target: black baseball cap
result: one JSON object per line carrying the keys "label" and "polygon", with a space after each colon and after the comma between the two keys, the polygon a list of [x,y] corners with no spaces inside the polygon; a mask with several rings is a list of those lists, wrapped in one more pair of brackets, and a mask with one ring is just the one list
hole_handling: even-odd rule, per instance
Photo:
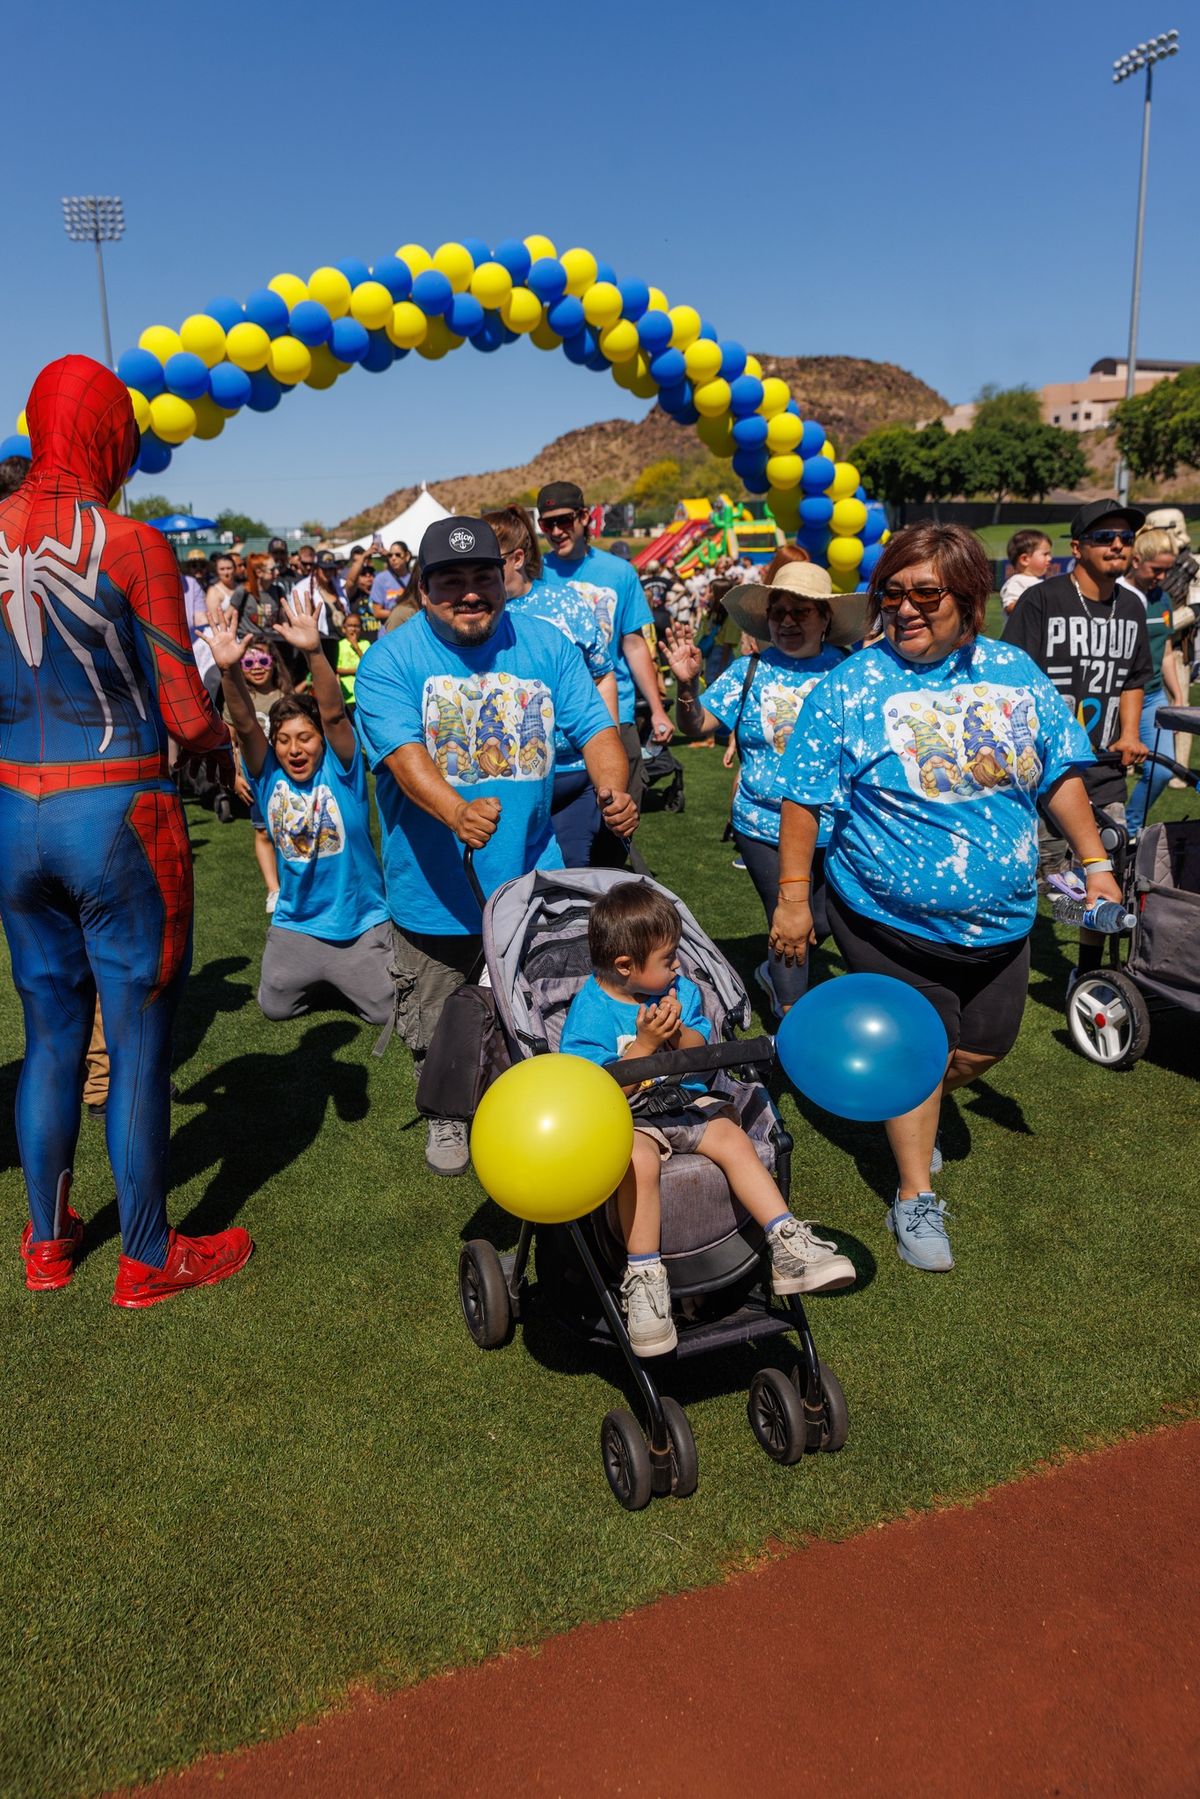
{"label": "black baseball cap", "polygon": [[582,491],[576,484],[568,482],[554,482],[543,487],[538,494],[536,503],[538,514],[567,510],[576,511],[586,508]]}
{"label": "black baseball cap", "polygon": [[316,553],[315,558],[315,566],[325,569],[336,569],[339,561],[332,551],[323,550]]}
{"label": "black baseball cap", "polygon": [[1142,528],[1145,522],[1145,515],[1142,511],[1122,504],[1119,499],[1095,501],[1077,510],[1070,523],[1069,532],[1071,540],[1079,541],[1103,518],[1120,518],[1126,526],[1136,532]]}
{"label": "black baseball cap", "polygon": [[422,578],[437,568],[461,562],[503,565],[503,556],[493,528],[481,519],[468,516],[452,516],[435,522],[427,528],[421,540],[419,556]]}

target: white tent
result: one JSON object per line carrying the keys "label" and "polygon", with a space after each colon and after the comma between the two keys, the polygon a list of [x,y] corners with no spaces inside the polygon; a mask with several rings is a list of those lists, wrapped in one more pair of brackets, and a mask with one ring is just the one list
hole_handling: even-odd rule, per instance
{"label": "white tent", "polygon": [[[449,512],[429,490],[423,482],[415,499],[401,514],[377,529],[385,549],[395,542],[406,542],[415,560],[418,553],[422,536],[430,524],[450,516]],[[337,553],[347,554],[351,545],[347,544],[334,546]],[[370,533],[363,533],[354,541],[365,543],[369,541]]]}

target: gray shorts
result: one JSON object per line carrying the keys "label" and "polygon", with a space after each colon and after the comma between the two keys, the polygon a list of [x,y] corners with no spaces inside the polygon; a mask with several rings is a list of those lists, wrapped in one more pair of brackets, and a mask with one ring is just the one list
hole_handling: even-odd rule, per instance
{"label": "gray shorts", "polygon": [[731,1104],[714,1095],[701,1095],[680,1112],[651,1115],[634,1115],[635,1133],[651,1137],[659,1146],[664,1162],[673,1154],[696,1154],[707,1127],[716,1119],[725,1117],[737,1119]]}
{"label": "gray shorts", "polygon": [[482,948],[480,935],[441,935],[413,933],[393,922],[394,960],[397,985],[397,1028],[419,1064],[432,1039],[445,1002],[453,992],[470,978],[481,962]]}
{"label": "gray shorts", "polygon": [[280,1022],[335,1004],[339,995],[363,1020],[382,1027],[394,1016],[396,988],[393,977],[391,930],[387,922],[370,927],[357,938],[340,942],[318,938],[287,927],[269,926],[264,948],[258,1002],[266,1019]]}
{"label": "gray shorts", "polygon": [[[1069,846],[1064,838],[1051,832],[1044,820],[1038,817],[1039,880],[1043,882],[1047,875],[1058,872],[1073,864],[1074,858]],[[1112,801],[1105,804],[1101,809],[1122,826],[1127,823],[1125,801]]]}

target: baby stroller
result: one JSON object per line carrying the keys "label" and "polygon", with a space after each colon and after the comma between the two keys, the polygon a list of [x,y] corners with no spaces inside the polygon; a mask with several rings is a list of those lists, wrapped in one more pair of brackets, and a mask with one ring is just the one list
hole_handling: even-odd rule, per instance
{"label": "baby stroller", "polygon": [[[759,1368],[750,1385],[747,1415],[760,1447],[778,1463],[793,1464],[807,1451],[837,1451],[849,1431],[846,1401],[836,1376],[819,1359],[800,1298],[772,1299],[762,1233],[735,1202],[719,1169],[700,1156],[676,1154],[662,1171],[662,1253],[672,1289],[680,1359],[746,1342],[795,1332],[801,1354],[790,1374],[775,1367]],[[467,1242],[460,1253],[459,1290],[466,1327],[480,1348],[500,1348],[532,1303],[582,1340],[622,1352],[649,1423],[649,1443],[629,1410],[612,1409],[602,1422],[601,1449],[605,1473],[618,1503],[634,1511],[656,1496],[686,1497],[697,1487],[698,1469],[694,1438],[682,1406],[660,1391],[645,1362],[633,1352],[616,1296],[626,1260],[612,1200],[581,1220],[558,1226],[522,1224],[515,1251],[502,1256],[485,1238]],[[498,889],[483,911],[483,946],[496,1029],[480,1059],[494,1076],[500,1063],[551,1051],[558,1045],[570,1001],[591,972],[586,933],[590,904],[626,873],[606,870],[535,871]],[[684,906],[669,894],[681,916],[680,966],[699,989],[714,1032],[712,1045],[620,1063],[622,1081],[715,1070],[712,1088],[729,1098],[759,1155],[788,1197],[792,1141],[761,1081],[775,1056],[771,1038],[734,1041],[734,1029],[749,1023],[749,999],[738,977]],[[480,989],[459,989],[442,1015],[448,1032],[465,1044],[462,1022],[484,1000]],[[531,1249],[535,1253],[536,1287],[528,1282]]]}
{"label": "baby stroller", "polygon": [[[1071,979],[1066,1000],[1066,1020],[1072,1045],[1089,1060],[1111,1069],[1126,1070],[1145,1054],[1151,1036],[1151,1010],[1176,1007],[1200,1013],[1200,819],[1147,825],[1132,842],[1126,830],[1099,810],[1095,811],[1102,843],[1111,856],[1126,905],[1137,921],[1127,940],[1116,934],[1108,942],[1109,966]],[[1162,708],[1158,715],[1159,730],[1200,733],[1200,708]],[[1200,777],[1157,751],[1150,757],[1198,789]]]}

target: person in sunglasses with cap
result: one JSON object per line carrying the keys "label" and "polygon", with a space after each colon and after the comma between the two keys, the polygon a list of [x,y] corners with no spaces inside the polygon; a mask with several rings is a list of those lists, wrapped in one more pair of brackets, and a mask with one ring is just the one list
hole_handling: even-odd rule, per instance
{"label": "person in sunglasses with cap", "polygon": [[[377,783],[386,889],[395,936],[400,1029],[420,1066],[446,1000],[479,963],[481,914],[461,860],[469,847],[483,894],[538,867],[563,866],[552,824],[556,732],[581,753],[606,825],[623,840],[635,829],[638,814],[627,790],[627,761],[616,728],[578,650],[558,628],[527,612],[507,612],[503,557],[494,530],[478,517],[451,517],[432,524],[422,537],[417,585],[423,609],[401,629],[382,636],[357,673],[355,725]],[[436,1173],[463,1174],[469,1162],[466,1126],[457,1120],[431,1119],[425,1159]]]}

